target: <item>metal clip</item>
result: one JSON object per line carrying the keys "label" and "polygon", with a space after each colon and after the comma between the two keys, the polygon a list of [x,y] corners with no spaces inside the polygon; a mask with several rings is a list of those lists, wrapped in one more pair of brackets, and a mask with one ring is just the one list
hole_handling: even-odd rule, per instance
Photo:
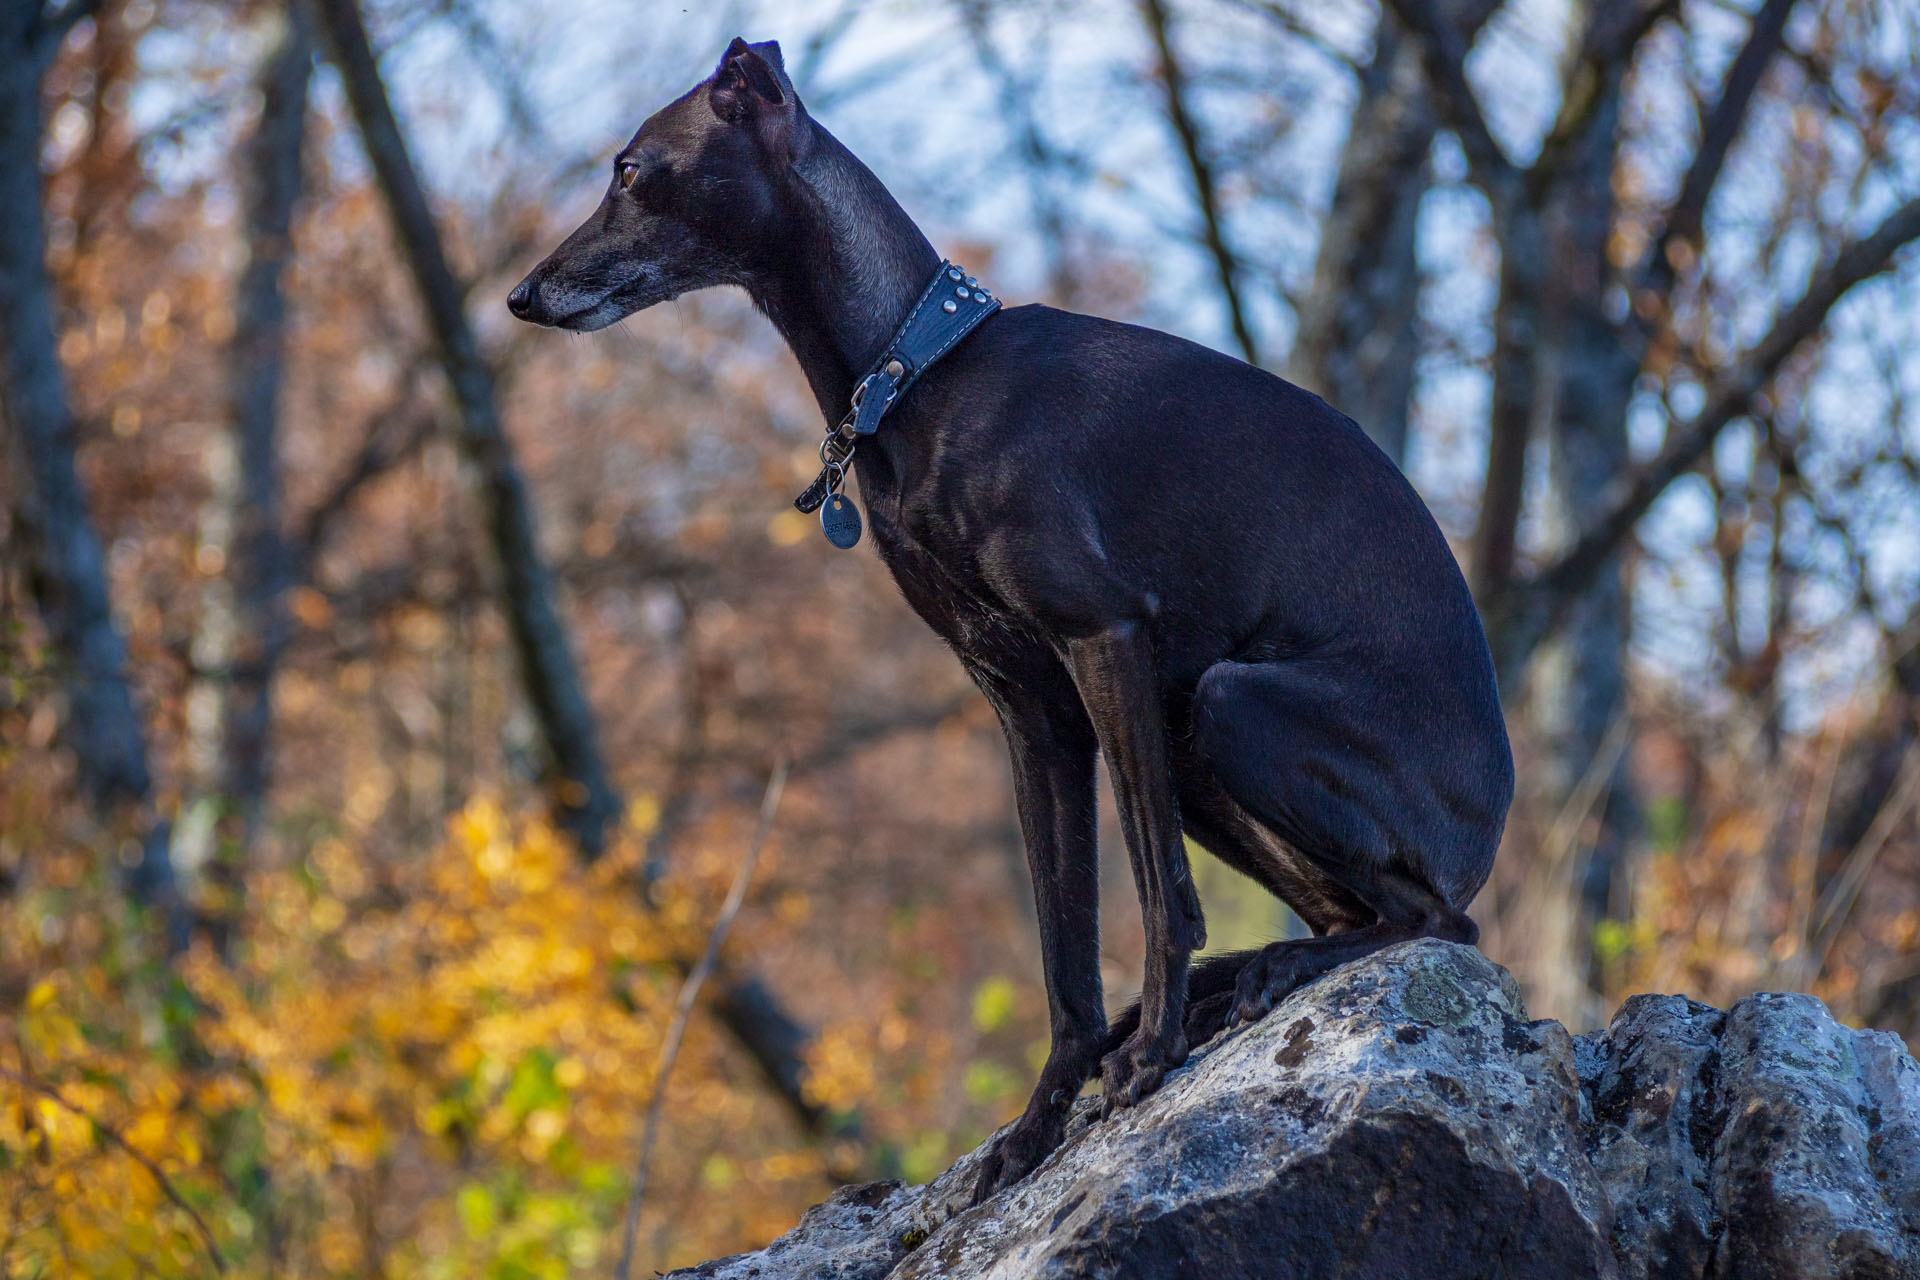
{"label": "metal clip", "polygon": [[843,438],[837,430],[828,433],[823,439],[818,451],[818,455],[824,467],[830,471],[837,471],[843,476],[855,453],[858,444],[853,440]]}
{"label": "metal clip", "polygon": [[[854,434],[861,436],[870,435],[877,431],[882,418],[898,395],[900,385],[891,371],[900,362],[892,361],[887,368],[869,375],[857,385],[852,396]],[[882,381],[886,384],[885,399],[873,400],[873,387]]]}

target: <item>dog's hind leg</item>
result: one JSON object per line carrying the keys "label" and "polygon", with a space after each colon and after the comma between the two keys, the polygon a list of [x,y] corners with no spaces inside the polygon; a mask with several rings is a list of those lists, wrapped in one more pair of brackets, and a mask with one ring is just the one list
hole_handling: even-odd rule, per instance
{"label": "dog's hind leg", "polygon": [[[1244,875],[1286,904],[1316,936],[1340,933],[1362,927],[1376,919],[1366,903],[1273,835],[1232,799],[1202,762],[1176,751],[1176,777],[1184,832],[1219,860]],[[1248,951],[1196,960],[1189,980],[1186,1034],[1190,1046],[1203,1044],[1226,1026],[1235,1003],[1237,975],[1261,953]]]}
{"label": "dog's hind leg", "polygon": [[[1180,815],[1185,835],[1289,906],[1316,936],[1349,931],[1372,923],[1377,917],[1365,902],[1286,845],[1232,799],[1196,751],[1191,737],[1174,737],[1170,743]],[[1195,959],[1189,971],[1185,1036],[1190,1047],[1205,1043],[1228,1024],[1240,972],[1261,954],[1257,948]],[[1118,1048],[1139,1027],[1139,1003],[1128,1005],[1110,1024],[1105,1049]]]}
{"label": "dog's hind leg", "polygon": [[[1239,972],[1231,1013],[1237,1020],[1257,1019],[1293,990],[1342,964],[1394,943],[1424,936],[1471,944],[1479,932],[1463,910],[1489,872],[1507,804],[1503,754],[1482,757],[1436,728],[1436,708],[1413,697],[1396,707],[1379,696],[1379,683],[1348,683],[1337,666],[1220,663],[1203,675],[1193,699],[1194,746],[1232,801],[1276,836],[1295,859],[1300,882],[1328,887],[1342,919],[1322,937],[1270,944]],[[1355,905],[1364,906],[1365,921],[1356,920]]]}
{"label": "dog's hind leg", "polygon": [[1184,1032],[1187,975],[1190,953],[1205,943],[1204,921],[1185,852],[1174,791],[1160,689],[1149,636],[1140,625],[1124,623],[1067,642],[1068,665],[1106,759],[1141,906],[1146,942],[1145,967],[1139,1027],[1100,1064],[1106,1109],[1130,1106],[1156,1089],[1165,1073],[1184,1062],[1189,1047]]}
{"label": "dog's hind leg", "polygon": [[1376,918],[1363,900],[1284,843],[1230,796],[1203,762],[1188,755],[1176,754],[1176,779],[1182,824],[1186,834],[1222,862],[1258,884],[1288,906],[1315,935],[1343,932],[1370,923]]}

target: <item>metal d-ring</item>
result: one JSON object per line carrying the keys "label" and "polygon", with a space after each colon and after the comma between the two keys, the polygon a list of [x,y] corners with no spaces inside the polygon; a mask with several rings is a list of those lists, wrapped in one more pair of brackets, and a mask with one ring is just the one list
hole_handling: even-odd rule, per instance
{"label": "metal d-ring", "polygon": [[856,442],[845,440],[836,432],[831,432],[823,438],[818,450],[818,456],[825,469],[839,477],[835,482],[835,489],[843,481],[846,469],[853,457],[856,449]]}

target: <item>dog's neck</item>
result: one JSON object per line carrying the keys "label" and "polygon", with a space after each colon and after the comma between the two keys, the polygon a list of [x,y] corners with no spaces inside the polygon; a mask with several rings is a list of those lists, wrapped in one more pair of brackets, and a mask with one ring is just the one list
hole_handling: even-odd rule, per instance
{"label": "dog's neck", "polygon": [[832,422],[844,416],[854,386],[879,356],[942,260],[878,178],[822,126],[805,117],[801,126],[811,132],[802,157],[794,163],[786,201],[793,223],[792,247],[747,285],[755,302],[781,332],[801,366],[823,414]]}

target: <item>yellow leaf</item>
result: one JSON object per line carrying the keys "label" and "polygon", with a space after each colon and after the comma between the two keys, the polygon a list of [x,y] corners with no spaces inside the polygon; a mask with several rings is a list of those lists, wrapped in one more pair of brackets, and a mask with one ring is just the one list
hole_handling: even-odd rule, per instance
{"label": "yellow leaf", "polygon": [[778,513],[769,520],[767,530],[769,539],[775,546],[788,547],[796,545],[805,539],[813,522],[809,517],[796,510],[789,508]]}
{"label": "yellow leaf", "polygon": [[976,990],[973,1001],[972,1015],[975,1028],[983,1034],[995,1031],[1006,1023],[1014,1011],[1015,990],[1011,981],[1000,975],[984,981]]}

